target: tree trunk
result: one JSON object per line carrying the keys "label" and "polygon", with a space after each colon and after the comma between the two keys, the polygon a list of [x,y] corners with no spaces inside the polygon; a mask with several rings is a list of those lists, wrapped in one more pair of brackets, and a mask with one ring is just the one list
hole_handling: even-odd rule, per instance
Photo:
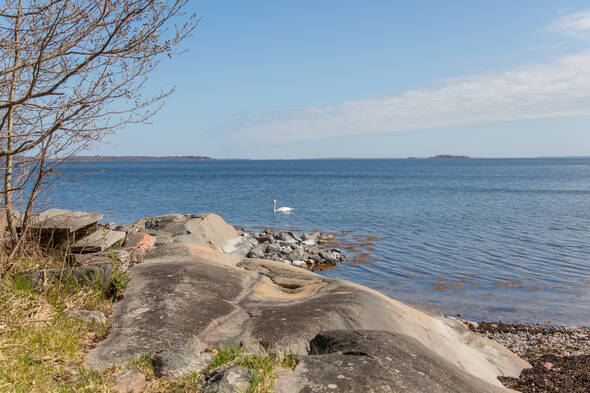
{"label": "tree trunk", "polygon": [[[17,66],[19,62],[20,52],[19,36],[20,20],[22,16],[22,0],[19,0],[18,10],[18,14],[15,20],[14,31],[14,70],[12,73],[11,87],[9,93],[9,101],[10,105],[8,109],[7,118],[7,132],[6,136],[7,142],[7,151],[12,150],[13,140],[13,108],[12,104],[14,100],[16,87],[18,78],[18,73]],[[13,219],[12,210],[13,212],[13,201],[12,180],[14,161],[12,155],[7,155],[5,161],[6,165],[4,183],[4,201],[6,212],[6,218],[7,228],[14,242],[16,242],[17,237],[16,224]]]}

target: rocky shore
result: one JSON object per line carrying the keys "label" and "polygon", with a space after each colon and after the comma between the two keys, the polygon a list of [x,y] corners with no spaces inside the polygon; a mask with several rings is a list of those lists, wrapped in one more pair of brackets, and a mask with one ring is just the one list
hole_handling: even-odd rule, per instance
{"label": "rocky shore", "polygon": [[[341,391],[356,392],[506,392],[497,376],[518,376],[529,364],[499,344],[470,331],[457,320],[427,314],[365,287],[319,275],[299,267],[291,261],[302,261],[307,266],[341,261],[344,255],[333,247],[334,241],[324,234],[309,233],[299,236],[292,231],[239,232],[216,214],[170,215],[145,218],[126,226],[109,225],[103,229],[106,239],[115,235],[123,241],[114,243],[107,251],[99,242],[91,247],[101,252],[75,255],[76,265],[68,270],[71,276],[83,280],[104,280],[105,276],[121,277],[120,269],[130,279],[120,302],[116,304],[109,318],[109,335],[86,355],[86,366],[102,372],[115,366],[121,370],[120,379],[137,374],[125,367],[139,358],[149,358],[157,377],[175,377],[197,372],[207,384],[207,391],[216,391],[237,375],[256,375],[257,369],[240,369],[247,361],[224,368],[212,366],[216,354],[238,345],[245,354],[262,351],[278,358],[288,353],[295,358],[290,367],[277,374],[272,391],[280,393]],[[35,273],[37,283],[63,276],[63,271],[52,269]]]}
{"label": "rocky shore", "polygon": [[[221,251],[250,258],[260,258],[279,262],[298,267],[310,268],[332,266],[344,261],[346,257],[342,250],[331,246],[334,234],[315,232],[299,234],[293,230],[281,231],[266,229],[259,232],[253,232],[241,227],[235,226],[236,236],[221,247]],[[173,221],[176,215],[169,215],[168,217],[143,219],[131,224],[117,227],[115,223],[109,226],[128,233],[145,233],[154,237],[156,245],[170,244],[191,235],[190,229],[177,227]]]}
{"label": "rocky shore", "polygon": [[483,335],[501,344],[532,364],[532,368],[524,370],[518,378],[512,377],[499,377],[504,385],[511,388],[524,393],[557,393],[561,392],[578,393],[585,393],[590,392],[590,329],[582,327],[567,327],[520,324],[508,324],[500,322],[476,322],[464,321],[465,325],[473,331]]}
{"label": "rocky shore", "polygon": [[250,244],[250,249],[247,254],[247,258],[259,258],[281,262],[300,267],[311,267],[318,266],[335,265],[340,262],[344,261],[345,257],[341,249],[322,246],[334,237],[332,234],[323,234],[318,232],[298,234],[293,231],[280,231],[276,232],[269,229],[258,232],[251,233],[241,228],[240,235],[245,243]]}
{"label": "rocky shore", "polygon": [[[99,253],[76,259],[78,265],[72,270],[76,277],[99,277],[118,269],[127,269],[126,275],[130,278],[127,289],[109,317],[109,335],[86,356],[86,365],[101,372],[116,365],[123,367],[139,357],[148,357],[154,363],[156,376],[180,376],[199,372],[207,384],[206,391],[240,391],[227,382],[240,375],[242,389],[256,370],[243,369],[244,363],[213,367],[214,354],[237,345],[246,353],[292,354],[296,362],[278,374],[272,391],[280,393],[344,391],[349,392],[509,392],[512,381],[518,381],[537,360],[526,361],[528,354],[511,345],[507,335],[498,336],[484,324],[469,328],[456,319],[425,313],[360,285],[315,274],[306,268],[341,262],[345,257],[328,234],[265,230],[252,232],[234,228],[215,214],[171,215],[144,218],[115,230],[126,233],[124,241],[108,250],[109,259]],[[569,335],[568,346],[572,348],[585,337]],[[60,273],[45,271],[37,273],[38,280]],[[511,348],[526,359],[512,352]]]}

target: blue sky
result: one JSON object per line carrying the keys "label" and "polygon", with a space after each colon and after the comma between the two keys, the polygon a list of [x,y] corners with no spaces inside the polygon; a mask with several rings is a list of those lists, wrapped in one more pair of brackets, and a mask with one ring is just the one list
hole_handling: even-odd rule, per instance
{"label": "blue sky", "polygon": [[190,5],[202,18],[194,36],[184,43],[189,52],[164,63],[152,77],[147,93],[176,85],[176,91],[150,125],[132,125],[111,138],[94,152],[112,155],[208,155],[221,158],[403,157],[447,153],[491,157],[590,155],[590,3],[586,1],[428,1],[412,2],[370,1],[216,1],[193,1]]}

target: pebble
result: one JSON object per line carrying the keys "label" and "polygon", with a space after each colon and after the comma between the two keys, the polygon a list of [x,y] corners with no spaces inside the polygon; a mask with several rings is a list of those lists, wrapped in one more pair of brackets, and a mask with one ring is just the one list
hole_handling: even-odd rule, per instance
{"label": "pebble", "polygon": [[543,365],[547,370],[551,370],[553,367],[553,363],[549,362],[544,363]]}
{"label": "pebble", "polygon": [[582,327],[548,326],[544,325],[511,324],[507,324],[500,322],[495,323],[485,322],[475,323],[468,321],[462,321],[470,329],[496,341],[521,357],[528,359],[533,359],[545,354],[550,353],[559,356],[571,356],[586,355],[590,354],[590,340],[587,339],[590,334],[590,329]]}

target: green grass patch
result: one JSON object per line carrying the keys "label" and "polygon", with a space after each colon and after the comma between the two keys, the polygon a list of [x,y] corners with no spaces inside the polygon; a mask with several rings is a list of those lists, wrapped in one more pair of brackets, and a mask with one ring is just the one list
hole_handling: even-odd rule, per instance
{"label": "green grass patch", "polygon": [[[275,378],[272,378],[270,385],[265,386],[265,380],[269,379],[267,376],[265,379],[265,375],[256,370],[250,370],[250,385],[246,392],[247,393],[255,393],[262,392],[266,393],[271,391],[272,387],[272,383]],[[274,368],[273,371],[274,373]]]}
{"label": "green grass patch", "polygon": [[133,360],[128,363],[128,368],[135,368],[139,371],[145,376],[148,381],[156,378],[155,371],[155,359],[149,356],[145,355],[137,358]]}
{"label": "green grass patch", "polygon": [[297,355],[290,350],[288,351],[283,352],[282,360],[281,361],[281,365],[283,368],[294,369],[298,362]]}
{"label": "green grass patch", "polygon": [[148,382],[146,386],[142,391],[145,393],[165,393],[169,392],[180,393],[194,393],[199,391],[199,381],[202,376],[201,373],[192,372],[184,376],[176,378],[169,378],[165,377],[161,378],[157,378],[155,371],[156,360],[152,357],[148,356],[141,356],[128,363],[127,368],[135,368],[145,376]]}
{"label": "green grass patch", "polygon": [[206,369],[206,371],[212,370],[221,366],[229,363],[243,356],[244,354],[244,350],[242,346],[235,344],[231,344],[225,347],[217,349],[214,357],[211,361],[209,365]]}
{"label": "green grass patch", "polygon": [[[78,319],[68,317],[69,312],[80,309],[103,311],[107,316],[116,301],[105,285],[83,285],[69,278],[50,282],[45,286],[37,286],[25,275],[6,276],[0,284],[0,370],[0,393],[87,393],[110,393],[109,385],[113,373],[120,371],[116,366],[104,372],[96,372],[86,368],[83,359],[90,349],[105,336],[108,326],[94,323],[86,323]],[[229,345],[217,350],[209,366],[201,373],[193,373],[177,378],[158,378],[155,372],[156,359],[148,356],[141,356],[129,362],[125,367],[138,369],[147,379],[144,393],[185,392],[198,392],[200,379],[203,373],[228,364],[238,365],[250,369],[250,386],[247,393],[271,392],[279,368],[294,368],[297,362],[296,355],[290,352],[272,354],[265,351],[254,353],[249,352],[239,345]]]}
{"label": "green grass patch", "polygon": [[[118,368],[114,367],[102,373],[90,370],[85,367],[83,360],[88,351],[105,336],[108,327],[102,324],[88,323],[67,316],[68,312],[80,309],[101,311],[108,315],[114,303],[104,286],[84,286],[68,279],[52,282],[47,287],[36,287],[27,276],[15,275],[4,279],[0,285],[0,366],[0,393],[110,393],[109,385],[112,374],[118,372]],[[155,360],[146,355],[133,360],[126,366],[136,368],[145,375],[148,382],[144,392],[149,393],[172,392],[185,393],[198,391],[198,381],[202,374],[192,373],[179,378],[157,378],[154,371]]]}
{"label": "green grass patch", "polygon": [[209,371],[222,366],[230,364],[244,367],[250,370],[250,385],[246,393],[267,393],[271,391],[277,376],[277,368],[281,368],[294,369],[297,363],[297,356],[290,350],[278,355],[264,351],[259,351],[254,353],[248,352],[241,346],[233,344],[216,350],[216,354],[209,365],[206,370]]}
{"label": "green grass patch", "polygon": [[83,367],[83,356],[92,345],[104,336],[107,327],[101,324],[87,324],[79,320],[67,317],[67,313],[76,309],[97,310],[108,313],[112,306],[112,301],[104,296],[103,292],[96,288],[85,287],[66,281],[44,287],[35,287],[28,277],[17,275],[4,279],[0,285],[0,361],[3,365],[0,369],[0,392],[22,393],[49,392],[108,392],[104,377]]}

